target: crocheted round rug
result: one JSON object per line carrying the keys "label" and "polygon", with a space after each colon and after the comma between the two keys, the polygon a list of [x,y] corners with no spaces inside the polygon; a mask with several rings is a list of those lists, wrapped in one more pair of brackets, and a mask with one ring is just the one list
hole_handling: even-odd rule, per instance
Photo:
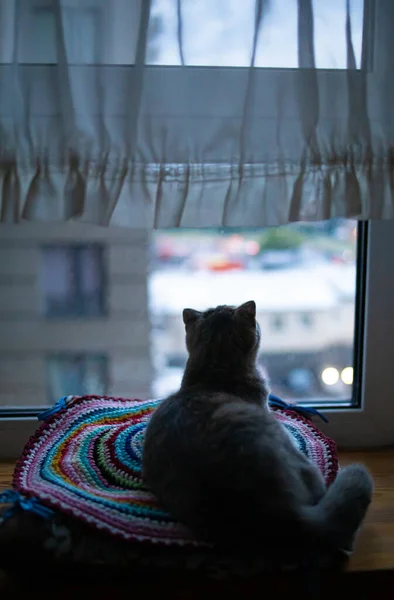
{"label": "crocheted round rug", "polygon": [[[173,520],[159,505],[154,497],[145,486],[141,478],[141,461],[144,433],[148,419],[160,400],[142,401],[118,398],[89,396],[69,396],[62,399],[57,405],[40,416],[44,421],[34,436],[30,438],[15,469],[13,485],[15,490],[24,496],[38,500],[45,506],[57,509],[91,525],[123,539],[154,542],[170,545],[205,545],[194,540],[192,534],[184,527]],[[280,401],[270,403],[275,416],[286,428],[300,450],[319,467],[328,486],[335,478],[338,468],[335,443],[320,432],[309,420]]]}

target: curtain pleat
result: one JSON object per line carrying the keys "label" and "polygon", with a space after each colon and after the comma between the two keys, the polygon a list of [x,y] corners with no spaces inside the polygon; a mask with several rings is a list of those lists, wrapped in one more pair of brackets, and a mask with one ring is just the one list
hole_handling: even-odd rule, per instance
{"label": "curtain pleat", "polygon": [[78,220],[100,224],[147,228],[174,227],[268,226],[303,220],[315,221],[335,217],[384,219],[394,217],[394,126],[392,108],[394,101],[394,2],[390,0],[299,0],[226,0],[190,2],[186,0],[118,0],[104,3],[96,0],[3,0],[0,6],[0,222]]}

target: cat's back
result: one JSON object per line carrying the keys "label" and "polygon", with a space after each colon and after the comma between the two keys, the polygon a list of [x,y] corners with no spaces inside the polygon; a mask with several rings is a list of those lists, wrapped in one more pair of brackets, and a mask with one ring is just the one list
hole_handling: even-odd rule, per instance
{"label": "cat's back", "polygon": [[145,433],[143,452],[143,478],[160,498],[161,487],[170,487],[177,479],[177,486],[181,481],[184,490],[190,490],[199,478],[198,472],[202,464],[201,448],[206,444],[206,439],[214,413],[220,406],[224,405],[224,398],[220,398],[218,394],[206,392],[184,391],[180,390],[162,401],[149,420]]}
{"label": "cat's back", "polygon": [[252,456],[257,443],[265,437],[271,438],[276,436],[274,429],[279,425],[268,411],[253,403],[246,402],[237,396],[223,392],[207,391],[182,390],[165,399],[152,415],[145,434],[143,457],[143,472],[145,480],[154,487],[163,476],[164,472],[169,470],[183,480],[186,476],[198,480],[202,478],[207,479],[222,463],[238,461],[241,448],[248,448]]}
{"label": "cat's back", "polygon": [[[240,397],[222,392],[197,393],[181,391],[163,401],[152,416],[146,430],[143,455],[143,478],[164,507],[180,521],[190,525],[198,532],[212,526],[212,519],[222,522],[216,511],[226,503],[229,510],[236,510],[232,503],[246,503],[250,508],[250,499],[256,496],[256,480],[260,487],[271,485],[273,496],[277,495],[275,487],[281,485],[278,477],[272,475],[279,471],[282,460],[280,448],[283,432],[279,430],[279,424],[269,411],[253,403],[244,401]],[[229,519],[222,515],[225,522]]]}
{"label": "cat's back", "polygon": [[234,422],[240,425],[246,421],[265,420],[266,411],[262,407],[247,401],[237,395],[221,391],[199,390],[180,390],[164,400],[154,412],[147,427],[145,445],[154,441],[156,447],[166,438],[176,435],[178,443],[182,440],[190,444],[191,439],[198,435],[208,434],[213,429],[219,428],[226,423]]}
{"label": "cat's back", "polygon": [[144,453],[148,451],[150,444],[154,445],[156,449],[166,441],[174,438],[178,444],[182,446],[186,443],[190,448],[190,442],[197,436],[202,436],[210,430],[214,422],[232,413],[241,411],[245,412],[244,408],[245,404],[239,397],[222,392],[193,390],[180,390],[162,401],[153,414],[147,427],[144,445]]}

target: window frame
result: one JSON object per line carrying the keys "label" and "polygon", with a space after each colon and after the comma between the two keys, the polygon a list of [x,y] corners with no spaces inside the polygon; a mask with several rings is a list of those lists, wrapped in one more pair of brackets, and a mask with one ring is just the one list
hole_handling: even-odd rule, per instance
{"label": "window frame", "polygon": [[359,397],[360,406],[356,407],[342,408],[337,404],[324,409],[330,423],[318,425],[322,431],[335,439],[339,446],[349,448],[358,448],[393,445],[394,441],[394,403],[391,397],[394,386],[394,372],[392,361],[394,354],[394,220],[386,221],[370,221],[368,229],[364,272],[357,276],[365,276],[365,289],[364,308],[363,330],[359,335],[355,329],[355,343],[361,344],[361,376],[359,382],[359,389],[354,389],[354,394]]}
{"label": "window frame", "polygon": [[[325,433],[334,439],[341,448],[351,448],[387,446],[394,443],[394,402],[392,397],[394,388],[394,369],[392,363],[394,352],[394,220],[386,221],[370,221],[368,228],[364,275],[365,279],[365,306],[362,343],[362,375],[359,392],[361,403],[359,407],[346,407],[335,402],[330,406],[323,408],[329,423],[317,422],[317,426]],[[0,459],[14,459],[19,456],[28,438],[38,427],[38,420],[32,416],[24,416],[22,411],[20,417],[0,418]]]}

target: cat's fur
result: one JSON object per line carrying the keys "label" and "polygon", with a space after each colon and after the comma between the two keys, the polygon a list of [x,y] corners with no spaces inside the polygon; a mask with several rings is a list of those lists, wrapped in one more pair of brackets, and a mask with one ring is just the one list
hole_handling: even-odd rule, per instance
{"label": "cat's fur", "polygon": [[327,491],[320,471],[296,447],[285,430],[275,418],[267,406],[268,386],[255,364],[260,340],[260,328],[255,318],[256,304],[252,301],[237,308],[221,306],[203,313],[185,308],[183,315],[186,331],[186,343],[189,355],[180,390],[163,401],[153,415],[147,427],[143,455],[143,475],[147,483],[162,504],[174,517],[188,526],[199,536],[227,545],[248,547],[270,552],[275,547],[280,550],[320,545],[333,548],[351,548],[355,534],[363,519],[372,496],[373,482],[365,468],[359,464],[343,468]]}

